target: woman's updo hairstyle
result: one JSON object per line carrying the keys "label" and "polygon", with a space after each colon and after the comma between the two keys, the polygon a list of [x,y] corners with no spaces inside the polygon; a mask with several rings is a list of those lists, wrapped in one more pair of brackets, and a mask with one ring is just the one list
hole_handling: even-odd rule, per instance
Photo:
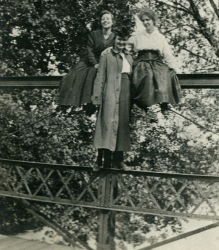
{"label": "woman's updo hairstyle", "polygon": [[111,15],[113,23],[114,23],[114,16],[111,12],[107,10],[103,10],[102,12],[101,10],[100,17],[100,21],[102,19],[103,15],[107,14]]}
{"label": "woman's updo hairstyle", "polygon": [[155,26],[157,22],[157,15],[152,10],[148,9],[145,9],[141,11],[138,15],[139,19],[142,21],[143,16],[146,16],[149,17],[153,22]]}

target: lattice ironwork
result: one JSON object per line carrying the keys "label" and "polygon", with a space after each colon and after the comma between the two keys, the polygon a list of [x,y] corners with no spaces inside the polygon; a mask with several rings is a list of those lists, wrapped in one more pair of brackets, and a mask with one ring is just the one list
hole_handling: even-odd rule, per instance
{"label": "lattice ironwork", "polygon": [[93,172],[91,168],[61,165],[52,165],[41,163],[33,163],[0,159],[0,164],[2,172],[6,173],[5,181],[0,184],[0,195],[40,201],[94,208],[120,211],[140,213],[176,217],[187,217],[216,220],[219,220],[219,209],[218,205],[219,195],[219,177],[215,176],[172,174],[142,171],[125,171],[110,169],[103,170],[97,173]]}

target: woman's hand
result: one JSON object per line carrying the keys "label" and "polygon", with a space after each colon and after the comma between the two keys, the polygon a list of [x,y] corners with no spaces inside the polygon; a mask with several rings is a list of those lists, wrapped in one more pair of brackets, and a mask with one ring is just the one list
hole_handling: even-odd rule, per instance
{"label": "woman's hand", "polygon": [[94,68],[98,69],[99,65],[100,64],[96,64],[95,63]]}
{"label": "woman's hand", "polygon": [[175,73],[176,73],[176,70],[173,68],[169,68],[169,70]]}
{"label": "woman's hand", "polygon": [[182,71],[178,68],[170,68],[170,71],[175,73],[176,74],[180,74],[181,72]]}

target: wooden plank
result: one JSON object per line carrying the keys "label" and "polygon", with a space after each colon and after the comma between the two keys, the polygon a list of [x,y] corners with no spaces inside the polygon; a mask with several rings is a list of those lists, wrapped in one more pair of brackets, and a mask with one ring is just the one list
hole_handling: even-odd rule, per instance
{"label": "wooden plank", "polygon": [[[27,88],[31,89],[36,88],[50,88],[55,89],[59,87],[62,76],[29,76],[25,77],[0,77],[0,88]],[[178,74],[178,75],[182,88],[219,88],[219,74]]]}

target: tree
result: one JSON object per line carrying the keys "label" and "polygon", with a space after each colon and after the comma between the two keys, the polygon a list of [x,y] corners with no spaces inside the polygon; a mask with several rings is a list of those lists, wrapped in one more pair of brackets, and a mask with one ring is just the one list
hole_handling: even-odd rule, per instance
{"label": "tree", "polygon": [[218,22],[219,24],[218,11],[214,1],[196,0],[169,0],[165,1],[161,0],[155,1],[153,0],[147,1],[141,0],[138,7],[149,6],[157,13],[160,18],[159,26],[161,30],[169,39],[175,50],[176,55],[180,56],[181,60],[183,60],[182,69],[184,73],[195,72],[211,72],[218,71],[218,43],[219,37]]}
{"label": "tree", "polygon": [[91,1],[85,0],[74,1],[70,0],[63,1],[49,0],[24,0],[20,1],[12,0],[1,0],[2,17],[1,26],[6,28],[1,29],[3,49],[1,59],[4,64],[3,75],[40,75],[49,74],[54,67],[61,73],[66,72],[69,67],[74,63],[78,56],[83,53],[88,31],[91,27],[96,28],[100,25],[98,16],[103,9],[108,9],[115,13],[116,18],[122,16],[129,19],[128,3],[133,3],[137,0],[125,1],[101,1],[99,2],[92,0]]}
{"label": "tree", "polygon": [[[53,69],[61,73],[67,72],[68,68],[77,61],[85,44],[87,29],[98,27],[98,13],[103,9],[113,10],[118,21],[125,17],[130,18],[126,3],[132,8],[132,14],[137,13],[143,6],[148,6],[156,11],[160,17],[159,28],[168,38],[176,54],[182,61],[182,72],[213,72],[218,70],[218,33],[217,29],[218,15],[216,3],[212,1],[197,0],[145,1],[93,1],[80,0],[76,1],[34,0],[1,0],[2,17],[1,25],[5,28],[1,30],[2,40],[1,61],[3,66],[1,70],[3,76],[44,75],[53,74]],[[38,122],[39,118],[55,111],[57,91],[47,90],[36,90],[30,91],[1,91],[0,104],[0,142],[1,157],[19,159],[71,164],[77,163],[82,165],[91,166],[95,156],[95,152],[92,146],[92,135],[94,128],[94,121],[85,115],[82,109],[69,109]],[[170,118],[166,121],[158,111],[159,107],[152,107],[147,116],[135,107],[133,111],[134,120],[132,137],[133,143],[132,151],[127,154],[127,160],[130,166],[134,167],[138,165],[142,169],[169,171],[178,171],[186,173],[214,173],[218,172],[217,166],[219,161],[217,153],[218,146],[218,137],[212,133],[200,130],[193,125],[171,113]],[[185,90],[183,94],[182,102],[179,106],[180,111],[198,121],[211,130],[216,131],[218,126],[218,91],[208,90]],[[138,243],[144,240],[145,236],[138,232],[137,227],[144,233],[149,232],[152,225],[158,230],[170,224],[174,230],[180,229],[180,223],[170,219],[158,219],[153,216],[137,216],[124,214],[119,216],[120,226],[118,230],[118,238],[127,240],[126,234]],[[83,223],[92,224],[89,220],[89,215],[87,211],[78,213],[78,208],[71,212],[65,211],[64,220],[59,220],[64,208],[44,206],[40,208],[53,218],[56,213],[55,220],[60,222],[83,238],[85,234],[83,230],[78,230]],[[73,226],[67,224],[68,216],[78,217],[78,222]],[[157,115],[158,123],[153,122]],[[9,203],[2,203],[7,207]],[[124,224],[126,229],[124,234]]]}

